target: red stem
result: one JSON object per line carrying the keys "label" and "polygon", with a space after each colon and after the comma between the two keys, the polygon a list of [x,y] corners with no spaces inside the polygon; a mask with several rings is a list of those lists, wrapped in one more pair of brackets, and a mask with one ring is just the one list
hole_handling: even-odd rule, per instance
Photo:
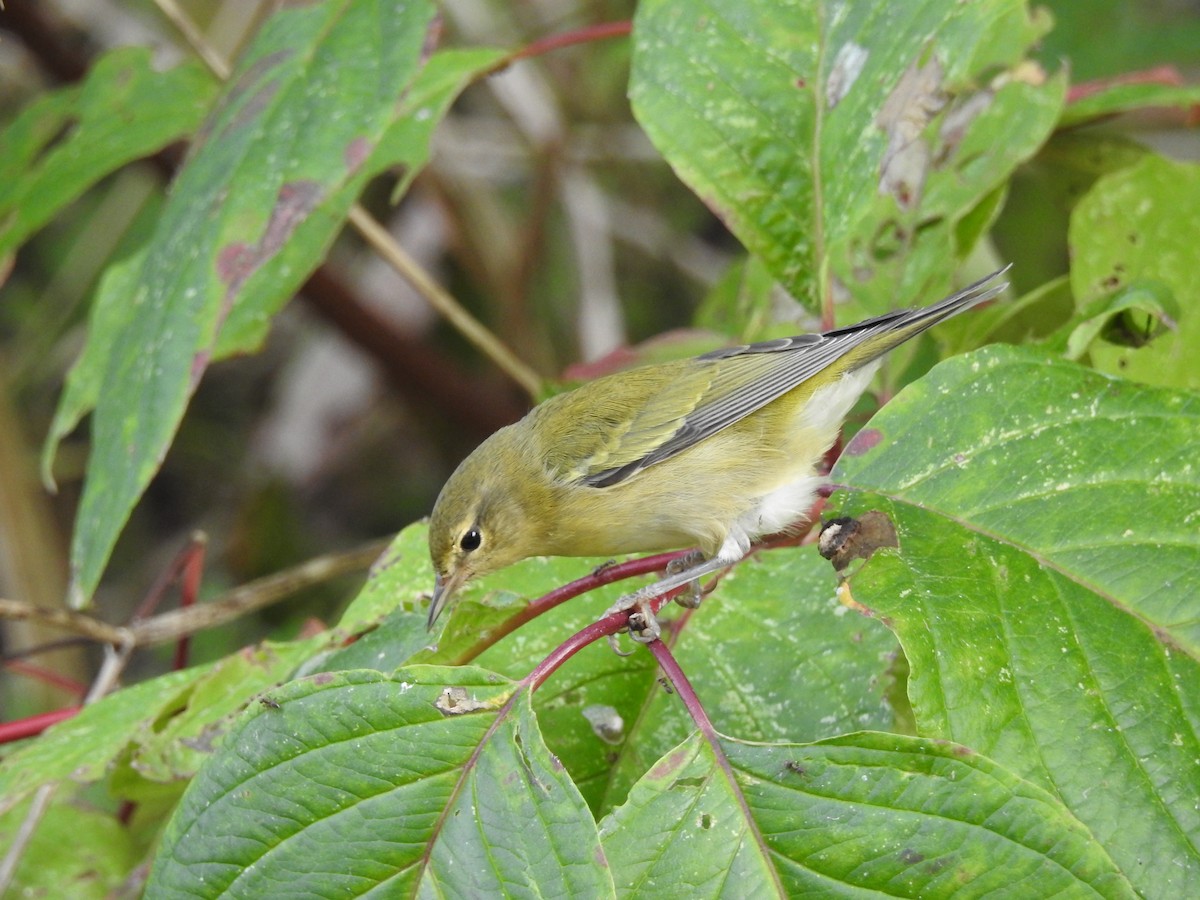
{"label": "red stem", "polygon": [[[194,535],[189,546],[185,549],[186,556],[183,563],[180,603],[181,608],[186,608],[195,604],[198,598],[206,552],[207,541],[200,535]],[[190,647],[190,635],[181,636],[176,645],[173,662],[173,670],[180,670],[187,667]]]}
{"label": "red stem", "polygon": [[71,707],[44,713],[5,723],[0,723],[0,745],[39,735],[51,726],[74,716],[80,711],[81,707]]}
{"label": "red stem", "polygon": [[621,21],[602,23],[541,38],[506,56],[491,69],[492,73],[503,70],[516,61],[541,55],[564,47],[631,34],[632,23],[629,19]]}
{"label": "red stem", "polygon": [[45,667],[17,660],[9,660],[4,663],[4,668],[11,672],[29,677],[58,688],[66,692],[81,698],[87,693],[87,686]]}

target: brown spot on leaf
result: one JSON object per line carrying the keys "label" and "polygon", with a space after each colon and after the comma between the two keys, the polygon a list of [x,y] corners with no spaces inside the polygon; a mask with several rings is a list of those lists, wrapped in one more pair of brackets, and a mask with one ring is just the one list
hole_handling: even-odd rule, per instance
{"label": "brown spot on leaf", "polygon": [[221,281],[227,285],[217,327],[228,313],[245,283],[256,271],[282,249],[287,240],[318,204],[323,195],[322,185],[312,180],[298,180],[283,185],[280,189],[266,226],[258,242],[251,247],[243,242],[231,242],[218,252],[216,266]]}
{"label": "brown spot on leaf", "polygon": [[224,284],[229,285],[245,278],[245,273],[250,268],[252,259],[251,248],[243,242],[234,242],[223,247],[218,253],[216,264],[216,269],[219,280]]}
{"label": "brown spot on leaf", "polygon": [[461,715],[489,708],[489,704],[484,701],[479,701],[469,696],[464,688],[456,686],[445,688],[434,703],[435,707],[445,715]]}
{"label": "brown spot on leaf", "polygon": [[948,100],[942,89],[943,70],[935,55],[931,55],[927,63],[920,67],[915,60],[906,70],[885,102],[876,118],[876,125],[887,133],[888,143],[880,168],[879,193],[892,195],[902,208],[909,208],[919,201],[930,164],[931,152],[921,134]]}
{"label": "brown spot on leaf", "polygon": [[356,137],[348,144],[344,153],[344,163],[348,171],[355,172],[366,160],[373,149],[372,142],[362,137]]}
{"label": "brown spot on leaf", "polygon": [[862,456],[880,444],[883,438],[883,434],[878,428],[864,428],[859,431],[845,448],[843,453],[852,457]]}
{"label": "brown spot on leaf", "polygon": [[421,59],[426,60],[432,55],[439,45],[442,32],[442,20],[440,15],[434,17],[430,23],[423,44],[421,54]]}
{"label": "brown spot on leaf", "polygon": [[887,515],[877,510],[870,510],[859,518],[843,517],[827,521],[822,528],[818,542],[819,551],[823,557],[830,560],[837,571],[843,571],[854,559],[867,559],[877,550],[884,547],[899,547],[895,527]]}
{"label": "brown spot on leaf", "polygon": [[899,858],[902,862],[910,865],[922,862],[925,858],[924,855],[910,848],[904,848],[899,854]]}
{"label": "brown spot on leaf", "polygon": [[939,133],[939,137],[942,147],[938,157],[938,162],[943,163],[951,157],[961,143],[971,123],[992,103],[994,96],[993,91],[984,89],[957,100],[942,121]]}
{"label": "brown spot on leaf", "polygon": [[689,751],[682,747],[677,749],[661,760],[647,773],[653,778],[664,778],[674,773],[684,766],[689,755]]}

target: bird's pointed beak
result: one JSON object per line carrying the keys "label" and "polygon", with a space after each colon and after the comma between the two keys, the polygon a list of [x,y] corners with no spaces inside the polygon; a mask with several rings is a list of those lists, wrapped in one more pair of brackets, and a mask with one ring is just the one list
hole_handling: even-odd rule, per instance
{"label": "bird's pointed beak", "polygon": [[436,576],[434,590],[428,613],[427,624],[427,629],[431,630],[442,612],[447,606],[465,579],[463,570],[461,569],[447,578],[440,573]]}

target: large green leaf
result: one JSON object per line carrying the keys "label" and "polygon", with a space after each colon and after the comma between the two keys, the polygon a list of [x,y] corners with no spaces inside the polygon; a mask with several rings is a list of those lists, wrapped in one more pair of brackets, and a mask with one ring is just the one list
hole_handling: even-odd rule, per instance
{"label": "large green leaf", "polygon": [[601,822],[601,837],[621,896],[687,897],[864,896],[864,892],[895,897],[1135,897],[1104,851],[1052,795],[963,747],[895,735],[860,733],[813,744],[750,744],[727,739],[721,742],[729,767],[696,735],[665,756],[634,788],[627,803]]}
{"label": "large green leaf", "polygon": [[876,554],[849,580],[854,599],[887,620],[898,636],[911,664],[910,696],[921,735],[960,741],[1054,792],[1103,845],[1134,886],[1146,896],[1178,896],[1200,877],[1200,767],[1200,664],[1200,470],[1195,463],[1196,434],[1200,433],[1200,395],[1148,388],[1012,349],[997,348],[947,362],[897,397],[843,455],[833,477],[859,492],[838,505],[849,515],[876,508],[893,518],[901,549]]}
{"label": "large green leaf", "polygon": [[154,71],[148,48],[121,48],[98,59],[84,83],[47,94],[25,109],[0,135],[0,259],[99,180],[125,164],[155,152],[171,142],[187,137],[199,126],[216,93],[216,82],[198,62],[187,63],[165,72]]}
{"label": "large green leaf", "polygon": [[[435,7],[421,0],[329,1],[281,11],[267,21],[245,53],[177,179],[157,230],[138,268],[106,284],[123,291],[121,298],[98,297],[98,312],[109,311],[113,319],[92,322],[96,357],[72,376],[90,378],[100,371],[104,389],[96,399],[93,448],[72,547],[72,605],[87,603],[129,512],[160,464],[198,380],[211,359],[256,347],[272,316],[317,265],[367,179],[389,166],[403,163],[410,178],[427,158],[429,134],[469,76],[496,59],[491,51],[443,52],[422,68]],[[67,391],[51,441],[83,414],[92,398],[86,390]]]}
{"label": "large green leaf", "polygon": [[369,671],[324,673],[291,683],[273,694],[273,705],[252,709],[219,753],[192,784],[168,827],[146,892],[155,897],[357,896],[373,892],[380,896],[508,896],[512,895],[605,896],[613,891],[593,819],[574,785],[544,746],[525,691],[512,703],[514,685],[497,676],[475,668],[411,667],[389,676]]}
{"label": "large green leaf", "polygon": [[716,0],[684,4],[655,0],[638,5],[630,94],[636,116],[671,165],[793,295],[815,308],[831,292],[830,274],[853,287],[854,297],[874,309],[906,304],[946,289],[955,259],[970,248],[958,246],[957,226],[995,193],[1020,162],[1033,154],[1053,128],[1064,98],[1065,78],[1046,79],[1035,67],[1021,67],[1022,56],[1047,25],[1031,19],[1021,0],[987,0],[971,3],[931,0],[917,4],[835,4],[819,1]]}

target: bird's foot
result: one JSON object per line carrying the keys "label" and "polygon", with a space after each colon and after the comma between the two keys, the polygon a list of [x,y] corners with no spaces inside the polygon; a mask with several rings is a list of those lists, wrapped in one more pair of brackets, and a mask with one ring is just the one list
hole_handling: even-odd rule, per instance
{"label": "bird's foot", "polygon": [[[696,565],[687,565],[692,561],[690,557],[681,557],[681,571],[669,572],[659,581],[623,597],[606,612],[605,616],[628,611],[629,632],[635,641],[648,644],[659,638],[661,631],[651,604],[654,599],[686,585],[692,585],[696,595],[703,596],[698,587],[700,578],[736,562],[739,557],[733,556],[723,557],[719,556],[705,560]],[[610,643],[616,651],[615,636],[609,635]]]}
{"label": "bird's foot", "polygon": [[[698,577],[688,583],[686,589],[674,598],[675,602],[682,607],[689,609],[698,609],[705,595]],[[702,563],[705,558],[703,553],[699,551],[693,551],[671,561],[667,566],[664,574],[669,577],[689,570]]]}
{"label": "bird's foot", "polygon": [[[651,606],[651,602],[657,594],[642,590],[623,597],[606,612],[605,616],[620,612],[628,612],[627,623],[627,630],[633,640],[639,643],[648,644],[659,638],[661,634],[661,627]],[[617,634],[610,634],[608,638],[611,648],[620,656],[630,656],[632,651],[624,652],[617,647]]]}
{"label": "bird's foot", "polygon": [[643,601],[633,608],[630,612],[628,620],[628,627],[631,638],[639,643],[650,644],[661,636],[661,628],[650,605],[649,601]]}

